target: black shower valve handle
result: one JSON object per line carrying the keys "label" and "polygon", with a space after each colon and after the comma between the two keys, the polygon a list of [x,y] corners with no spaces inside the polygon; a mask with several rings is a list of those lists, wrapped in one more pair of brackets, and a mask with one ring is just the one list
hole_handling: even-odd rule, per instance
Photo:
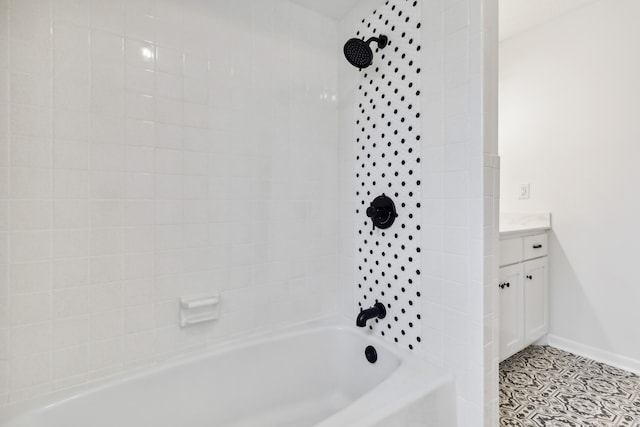
{"label": "black shower valve handle", "polygon": [[394,222],[396,217],[398,216],[393,201],[383,193],[382,195],[374,199],[366,211],[366,215],[371,219],[373,230],[377,227],[381,229],[389,228]]}
{"label": "black shower valve handle", "polygon": [[370,218],[373,218],[378,216],[383,212],[380,210],[372,205],[368,207],[366,211],[366,215]]}
{"label": "black shower valve handle", "polygon": [[375,219],[379,218],[384,216],[384,211],[372,205],[367,208],[366,214],[372,221],[372,228],[374,231],[376,227],[376,223]]}

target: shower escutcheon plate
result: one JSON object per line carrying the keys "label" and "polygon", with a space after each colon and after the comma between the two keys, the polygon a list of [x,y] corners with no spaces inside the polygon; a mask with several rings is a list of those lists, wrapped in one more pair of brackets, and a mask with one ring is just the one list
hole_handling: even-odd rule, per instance
{"label": "shower escutcheon plate", "polygon": [[377,228],[386,229],[392,226],[397,216],[396,208],[391,198],[383,194],[375,198],[367,209],[366,214],[372,221],[373,229]]}

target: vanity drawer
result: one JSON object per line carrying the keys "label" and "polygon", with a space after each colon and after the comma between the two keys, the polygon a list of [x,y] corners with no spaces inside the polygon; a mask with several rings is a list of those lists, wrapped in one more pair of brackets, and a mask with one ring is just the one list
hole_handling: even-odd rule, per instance
{"label": "vanity drawer", "polygon": [[500,240],[499,249],[499,266],[504,266],[517,263],[523,261],[523,238],[513,238],[511,239]]}
{"label": "vanity drawer", "polygon": [[548,255],[548,237],[547,233],[543,233],[537,235],[525,237],[524,240],[524,260],[531,259]]}

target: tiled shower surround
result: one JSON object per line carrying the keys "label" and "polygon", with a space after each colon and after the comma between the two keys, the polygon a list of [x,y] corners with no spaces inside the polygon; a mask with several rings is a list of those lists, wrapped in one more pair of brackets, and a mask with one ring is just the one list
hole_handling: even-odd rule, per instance
{"label": "tiled shower surround", "polygon": [[[337,47],[335,22],[286,1],[70,0],[0,0],[0,297],[0,402],[15,401],[144,365],[158,357],[197,348],[228,335],[336,312],[338,219],[325,214],[337,201]],[[222,300],[221,320],[183,330],[178,327],[178,297],[219,292]]]}
{"label": "tiled shower surround", "polygon": [[[177,353],[200,350],[206,345],[233,335],[336,313],[355,319],[357,308],[357,231],[366,219],[356,193],[358,88],[364,75],[342,58],[342,46],[370,17],[373,28],[380,12],[416,9],[410,22],[420,22],[420,54],[414,61],[415,88],[419,86],[420,164],[410,171],[420,178],[420,194],[413,193],[413,223],[418,232],[411,263],[420,267],[411,320],[417,332],[399,343],[455,374],[459,426],[494,426],[497,412],[497,354],[494,336],[497,265],[494,258],[497,226],[497,152],[492,91],[496,71],[482,61],[496,46],[497,0],[388,0],[363,0],[337,22],[284,0],[0,0],[0,403],[15,401],[140,367]],[[221,292],[222,317],[216,322],[184,329],[178,327],[178,301],[181,296],[204,295]],[[310,0],[292,0],[314,6]]]}
{"label": "tiled shower surround", "polygon": [[[417,0],[405,1],[388,1],[363,19],[356,34],[367,39],[372,36],[383,35],[389,38],[389,46],[377,51],[372,65],[359,73],[356,120],[356,223],[356,273],[357,281],[356,302],[359,308],[367,309],[379,300],[386,306],[386,318],[371,322],[369,327],[375,332],[410,350],[421,347],[421,227],[420,221],[421,203],[420,195],[421,175],[421,110],[420,106],[421,70],[420,52],[422,47],[420,33],[421,23],[420,4]],[[371,202],[382,194],[392,198],[398,216],[393,225],[386,229],[373,228],[371,220],[364,215]]]}
{"label": "tiled shower surround", "polygon": [[[354,143],[361,135],[362,126],[356,126],[360,118],[361,84],[365,90],[383,74],[392,85],[406,90],[420,67],[420,81],[413,84],[420,87],[420,122],[419,167],[398,170],[408,176],[408,169],[420,177],[419,196],[419,212],[410,208],[403,211],[419,216],[419,254],[414,254],[413,263],[420,265],[419,285],[420,299],[402,292],[403,284],[392,279],[392,292],[387,291],[381,299],[390,298],[395,307],[395,297],[420,305],[420,342],[408,341],[409,333],[399,342],[456,375],[458,422],[460,426],[496,426],[498,400],[497,343],[492,332],[497,318],[495,307],[497,267],[494,255],[497,244],[497,179],[498,175],[497,140],[494,130],[495,98],[483,92],[483,87],[494,85],[494,75],[483,57],[497,51],[496,28],[490,26],[492,17],[497,16],[497,2],[468,0],[421,0],[419,63],[412,67],[398,66],[399,74],[387,63],[395,59],[392,52],[383,59],[386,49],[398,47],[392,44],[375,55],[374,66],[360,72],[345,61],[339,62],[340,178],[340,202],[342,225],[339,262],[341,274],[347,283],[360,283],[363,274],[357,267],[362,258],[353,242],[360,242],[365,217],[357,193],[363,191],[362,181],[371,186],[372,197],[383,190],[373,185],[374,176],[377,185],[387,185],[381,173],[396,173],[378,160],[358,181],[362,161],[373,162],[365,154],[395,156],[393,151],[386,152],[386,141],[374,135],[375,148],[367,147],[362,158],[362,146]],[[363,37],[387,32],[387,14],[390,9],[397,16],[402,10],[401,25],[407,25],[405,11],[413,7],[413,0],[392,0],[378,4],[374,15],[371,9],[359,8],[339,24],[339,40],[347,40],[360,30]],[[411,242],[400,254],[406,261],[416,248]],[[374,110],[369,103],[366,108],[373,122],[375,113],[386,107],[385,102]],[[398,323],[401,335],[404,326],[417,317],[400,319]],[[393,327],[384,336],[393,342],[398,328]],[[408,22],[418,22],[417,12],[413,12]],[[402,48],[410,47],[405,33],[405,40],[399,43]],[[372,262],[379,261],[384,270],[384,258],[378,257]],[[398,108],[407,117],[410,110]],[[401,160],[409,160],[408,149]],[[379,96],[374,93],[365,103]],[[379,331],[384,320],[373,329]],[[376,248],[376,240],[368,240]]]}

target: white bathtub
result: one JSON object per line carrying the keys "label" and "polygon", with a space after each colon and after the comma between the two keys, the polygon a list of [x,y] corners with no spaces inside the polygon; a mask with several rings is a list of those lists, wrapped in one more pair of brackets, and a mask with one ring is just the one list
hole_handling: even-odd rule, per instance
{"label": "white bathtub", "polygon": [[[61,394],[31,404],[0,409],[0,427],[279,427],[453,427],[455,423],[454,389],[452,377],[442,373],[425,361],[406,352],[401,351],[341,320],[330,319],[310,323],[219,347],[195,358],[185,359],[134,375],[89,388]],[[364,350],[372,344],[378,352],[378,361],[373,365],[366,360]]]}

